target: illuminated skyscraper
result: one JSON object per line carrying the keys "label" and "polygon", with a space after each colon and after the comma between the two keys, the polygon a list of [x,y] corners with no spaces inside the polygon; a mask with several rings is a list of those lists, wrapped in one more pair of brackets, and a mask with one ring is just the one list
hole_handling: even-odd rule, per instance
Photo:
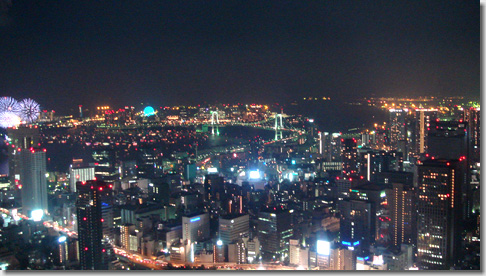
{"label": "illuminated skyscraper", "polygon": [[286,210],[279,207],[266,208],[258,213],[258,238],[261,242],[263,254],[279,255],[288,251],[289,247],[289,240],[293,233],[293,226],[291,222],[291,214],[289,210]]}
{"label": "illuminated skyscraper", "polygon": [[427,160],[418,166],[418,237],[417,244],[419,269],[434,269],[432,270],[450,269],[455,263],[462,252],[461,247],[462,205],[463,198],[461,192],[465,177],[463,163],[459,161],[439,160]]}
{"label": "illuminated skyscraper", "polygon": [[369,228],[371,235],[370,243],[374,240],[378,240],[383,244],[388,241],[388,221],[386,213],[387,199],[387,194],[385,188],[383,186],[368,182],[359,186],[352,188],[350,192],[350,198],[352,199],[365,201],[370,203],[370,207],[369,214],[371,221]]}
{"label": "illuminated skyscraper", "polygon": [[363,200],[344,200],[339,203],[339,208],[342,214],[340,224],[341,243],[346,246],[355,247],[359,245],[366,247],[372,243],[374,239],[374,234],[372,230],[372,223],[374,223],[371,214],[372,206],[371,202]]}
{"label": "illuminated skyscraper", "polygon": [[78,197],[76,202],[79,246],[79,251],[80,265],[82,270],[103,270],[108,269],[108,260],[106,257],[106,249],[103,245],[103,203],[102,199],[106,192],[112,191],[112,185],[104,182],[91,180],[84,182],[77,182],[77,193]]}
{"label": "illuminated skyscraper", "polygon": [[437,120],[430,123],[430,129],[428,132],[428,148],[427,152],[432,158],[432,156],[438,159],[457,159],[468,156],[468,140],[467,123],[450,121],[441,121],[437,119]]}
{"label": "illuminated skyscraper", "polygon": [[249,215],[233,215],[231,216],[219,217],[219,236],[221,240],[222,240],[224,244],[229,244],[238,241],[240,238],[249,233]]}
{"label": "illuminated skyscraper", "polygon": [[346,139],[341,139],[342,149],[341,155],[343,166],[343,173],[346,174],[354,174],[358,172],[357,159],[357,142],[355,138],[350,138]]}
{"label": "illuminated skyscraper", "polygon": [[[431,122],[428,137],[428,150],[427,152],[431,158],[440,159],[457,160],[461,160],[465,167],[465,168],[469,168],[471,164],[470,151],[470,142],[467,122],[455,121],[443,121],[438,120]],[[465,170],[466,177],[463,181],[462,193],[464,198],[463,205],[463,216],[468,218],[471,216],[473,203],[473,190],[475,186],[471,184],[471,175],[470,170]]]}
{"label": "illuminated skyscraper", "polygon": [[343,246],[339,246],[330,250],[330,256],[329,260],[330,260],[329,270],[356,270],[356,251],[347,249],[347,247]]}
{"label": "illuminated skyscraper", "polygon": [[40,149],[25,149],[18,152],[19,156],[20,170],[20,183],[22,186],[22,213],[26,214],[30,216],[30,212],[37,209],[42,209],[45,215],[48,211],[47,185],[46,178],[46,153]]}
{"label": "illuminated skyscraper", "polygon": [[464,110],[464,121],[468,122],[468,130],[470,142],[470,156],[472,162],[480,162],[480,140],[481,142],[480,135],[480,128],[481,124],[480,119],[480,108],[476,108],[470,107],[472,108]]}
{"label": "illuminated skyscraper", "polygon": [[182,216],[182,226],[183,240],[188,240],[192,242],[198,241],[203,241],[208,240],[210,236],[209,227],[209,217],[208,213],[201,213],[201,214],[190,216]]}
{"label": "illuminated skyscraper", "polygon": [[388,204],[390,208],[391,228],[391,238],[395,246],[399,246],[404,243],[409,244],[416,244],[416,215],[415,192],[413,187],[405,185],[401,183],[392,183],[392,190],[388,192],[389,196],[388,195],[389,200]]}
{"label": "illuminated skyscraper", "polygon": [[23,127],[21,126],[17,128],[9,128],[7,135],[10,139],[9,144],[9,178],[11,185],[15,185],[20,183],[20,172],[22,171],[21,167],[20,158],[20,151],[27,150],[31,148],[35,148],[39,145],[40,139],[39,129],[37,128]]}
{"label": "illuminated skyscraper", "polygon": [[430,122],[435,120],[437,117],[437,110],[433,109],[429,109],[419,108],[421,109],[416,109],[412,120],[414,124],[414,127],[410,129],[412,137],[413,146],[411,146],[409,150],[411,151],[412,155],[418,156],[420,154],[425,153],[427,149],[427,145],[428,129],[430,129]]}
{"label": "illuminated skyscraper", "polygon": [[95,167],[73,168],[72,165],[69,169],[70,178],[69,180],[71,191],[75,193],[76,191],[76,182],[81,181],[95,180]]}
{"label": "illuminated skyscraper", "polygon": [[407,132],[405,120],[407,115],[408,109],[389,109],[389,143],[392,149],[398,150],[399,146],[399,142],[406,141],[407,136]]}

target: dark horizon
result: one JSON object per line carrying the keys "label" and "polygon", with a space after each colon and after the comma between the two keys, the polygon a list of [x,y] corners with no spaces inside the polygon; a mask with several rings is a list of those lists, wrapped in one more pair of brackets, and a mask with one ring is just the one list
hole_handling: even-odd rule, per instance
{"label": "dark horizon", "polygon": [[156,106],[224,102],[287,102],[304,96],[327,97],[339,100],[369,96],[462,96],[479,99],[480,87],[480,6],[474,1],[454,2],[432,1],[353,2],[235,1],[194,2],[154,1],[90,1],[76,2],[0,0],[0,95],[21,98],[30,97],[40,103],[43,109],[53,109],[62,114],[68,114],[80,104],[90,107],[97,105],[121,106],[146,104]]}

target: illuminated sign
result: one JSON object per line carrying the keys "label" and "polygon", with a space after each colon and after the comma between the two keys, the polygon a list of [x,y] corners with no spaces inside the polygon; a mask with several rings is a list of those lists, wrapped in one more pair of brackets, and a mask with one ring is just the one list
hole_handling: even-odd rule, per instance
{"label": "illuminated sign", "polygon": [[216,167],[210,167],[212,168],[208,168],[207,171],[210,173],[217,173],[218,171]]}
{"label": "illuminated sign", "polygon": [[382,255],[376,256],[377,255],[373,256],[373,265],[382,265],[384,264],[383,257]]}
{"label": "illuminated sign", "polygon": [[320,255],[329,255],[330,253],[330,242],[321,240],[318,240],[317,243],[317,253]]}
{"label": "illuminated sign", "polygon": [[58,240],[59,243],[62,243],[66,241],[66,236],[60,236]]}
{"label": "illuminated sign", "polygon": [[343,246],[344,245],[351,246],[351,243],[350,242],[342,241]]}
{"label": "illuminated sign", "polygon": [[197,217],[192,219],[191,218],[190,222],[195,222],[200,220],[200,217]]}
{"label": "illuminated sign", "polygon": [[353,246],[359,245],[359,241],[357,241],[353,243]]}
{"label": "illuminated sign", "polygon": [[387,192],[383,191],[380,193],[380,197],[383,197],[381,198],[386,197],[386,193]]}
{"label": "illuminated sign", "polygon": [[220,240],[217,241],[217,246],[222,246],[223,244],[224,243]]}

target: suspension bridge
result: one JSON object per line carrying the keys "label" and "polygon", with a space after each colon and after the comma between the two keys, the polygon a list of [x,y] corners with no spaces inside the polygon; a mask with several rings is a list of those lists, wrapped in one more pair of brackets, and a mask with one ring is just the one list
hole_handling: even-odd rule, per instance
{"label": "suspension bridge", "polygon": [[284,137],[283,133],[286,132],[304,134],[305,130],[301,128],[296,127],[293,122],[292,117],[284,114],[279,114],[277,113],[269,117],[264,120],[253,122],[248,122],[229,120],[219,120],[219,116],[217,111],[211,111],[211,118],[208,123],[202,124],[202,129],[208,131],[211,127],[211,135],[219,135],[219,128],[226,126],[244,126],[268,130],[273,130],[275,133],[274,141],[282,140]]}

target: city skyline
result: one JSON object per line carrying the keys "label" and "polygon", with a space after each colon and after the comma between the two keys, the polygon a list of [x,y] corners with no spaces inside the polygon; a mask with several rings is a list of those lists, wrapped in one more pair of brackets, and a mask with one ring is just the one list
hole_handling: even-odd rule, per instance
{"label": "city skyline", "polygon": [[480,7],[472,1],[210,1],[68,1],[0,0],[0,209],[0,270],[188,270],[411,271],[480,270],[481,202],[481,115],[479,29]]}

